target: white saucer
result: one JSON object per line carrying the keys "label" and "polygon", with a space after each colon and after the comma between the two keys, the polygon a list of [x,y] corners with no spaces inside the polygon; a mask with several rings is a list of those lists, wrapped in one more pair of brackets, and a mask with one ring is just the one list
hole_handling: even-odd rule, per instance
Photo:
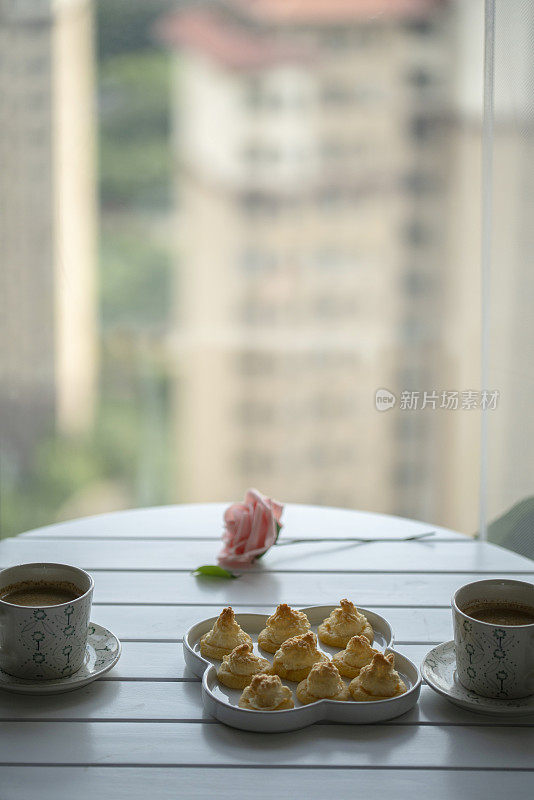
{"label": "white saucer", "polygon": [[426,656],[421,667],[422,676],[431,688],[453,703],[465,709],[479,713],[497,715],[503,717],[530,715],[534,715],[534,695],[524,698],[507,700],[487,698],[479,695],[465,688],[459,681],[456,674],[456,659],[454,642],[450,641],[439,645],[431,650]]}
{"label": "white saucer", "polygon": [[113,633],[98,624],[91,622],[89,626],[84,664],[77,672],[70,676],[65,678],[41,681],[18,678],[10,675],[0,670],[0,689],[23,694],[57,694],[71,691],[84,686],[88,684],[110,670],[119,660],[121,653],[121,643]]}

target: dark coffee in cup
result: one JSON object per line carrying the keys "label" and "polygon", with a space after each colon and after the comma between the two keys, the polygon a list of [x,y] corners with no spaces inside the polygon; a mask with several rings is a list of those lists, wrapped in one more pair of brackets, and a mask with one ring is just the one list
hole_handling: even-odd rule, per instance
{"label": "dark coffee in cup", "polygon": [[0,592],[0,599],[7,603],[18,606],[33,607],[53,606],[71,602],[84,593],[72,583],[66,582],[25,581],[5,587]]}
{"label": "dark coffee in cup", "polygon": [[485,623],[504,626],[510,626],[528,625],[534,623],[534,608],[522,604],[503,601],[499,602],[493,601],[474,601],[461,609],[468,616]]}

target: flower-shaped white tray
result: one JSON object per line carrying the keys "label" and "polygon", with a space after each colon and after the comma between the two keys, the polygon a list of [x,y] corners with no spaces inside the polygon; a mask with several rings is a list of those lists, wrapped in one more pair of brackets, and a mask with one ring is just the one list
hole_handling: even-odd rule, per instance
{"label": "flower-shaped white tray", "polygon": [[[297,683],[282,681],[292,689],[295,708],[281,711],[254,711],[238,708],[238,702],[242,691],[229,689],[217,681],[217,669],[221,662],[204,658],[200,653],[199,640],[213,625],[217,617],[211,617],[195,624],[186,633],[183,643],[184,656],[187,666],[202,679],[202,697],[205,710],[216,719],[232,727],[259,732],[280,732],[300,729],[321,720],[355,724],[374,723],[400,716],[412,708],[420,696],[421,676],[416,666],[404,656],[392,650],[393,632],[387,620],[376,613],[358,606],[359,610],[367,617],[375,633],[373,647],[386,652],[395,652],[395,667],[408,688],[406,694],[387,700],[364,702],[320,700],[308,705],[301,705],[295,694]],[[257,635],[265,626],[268,614],[236,613],[236,621],[253,638],[255,651],[272,662],[272,656],[257,647]],[[311,628],[316,634],[318,625],[338,606],[332,604],[299,609],[306,613],[311,624]],[[330,657],[340,650],[318,642],[318,647]]]}

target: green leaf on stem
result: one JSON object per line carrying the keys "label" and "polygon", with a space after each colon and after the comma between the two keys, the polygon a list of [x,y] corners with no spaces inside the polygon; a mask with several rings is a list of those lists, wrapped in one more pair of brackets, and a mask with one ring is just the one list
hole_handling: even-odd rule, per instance
{"label": "green leaf on stem", "polygon": [[196,568],[191,574],[196,577],[204,576],[221,578],[226,579],[237,579],[239,576],[217,565],[203,565]]}

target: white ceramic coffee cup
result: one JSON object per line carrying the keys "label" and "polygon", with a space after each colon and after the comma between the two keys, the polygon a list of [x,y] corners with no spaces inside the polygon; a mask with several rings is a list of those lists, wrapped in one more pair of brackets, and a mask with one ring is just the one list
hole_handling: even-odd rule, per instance
{"label": "white ceramic coffee cup", "polygon": [[452,599],[452,605],[456,658],[457,676],[465,688],[485,697],[505,699],[521,698],[534,693],[534,624],[518,625],[500,625],[479,621],[462,611],[475,603],[517,603],[534,609],[534,585],[523,581],[503,579],[489,579],[470,583],[457,590]]}
{"label": "white ceramic coffee cup", "polygon": [[0,592],[10,586],[32,581],[73,584],[80,590],[80,596],[68,602],[55,605],[31,606],[19,606],[0,600],[0,669],[13,676],[35,680],[55,679],[71,675],[81,667],[84,661],[94,584],[93,578],[83,570],[72,566],[52,563],[32,563],[7,568],[0,572]]}

